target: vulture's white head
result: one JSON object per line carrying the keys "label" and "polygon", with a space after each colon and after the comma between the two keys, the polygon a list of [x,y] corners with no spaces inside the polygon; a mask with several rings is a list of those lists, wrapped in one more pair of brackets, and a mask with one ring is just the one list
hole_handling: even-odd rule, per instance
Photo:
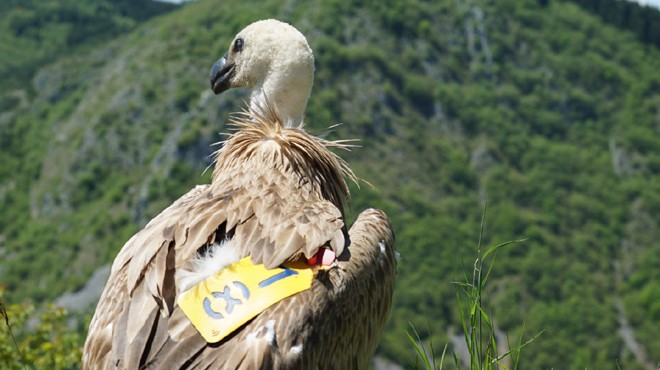
{"label": "vulture's white head", "polygon": [[254,22],[237,34],[230,45],[228,52],[212,66],[210,80],[213,92],[219,94],[231,88],[244,87],[251,90],[250,101],[250,110],[259,114],[259,108],[264,107],[266,102],[275,106],[286,126],[293,127],[301,126],[305,109],[313,83],[314,67],[314,57],[305,37],[291,25],[272,19]]}

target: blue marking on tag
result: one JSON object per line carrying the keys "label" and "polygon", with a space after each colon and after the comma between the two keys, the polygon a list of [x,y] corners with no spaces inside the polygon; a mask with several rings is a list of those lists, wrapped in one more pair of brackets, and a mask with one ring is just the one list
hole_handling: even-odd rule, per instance
{"label": "blue marking on tag", "polygon": [[286,278],[290,276],[298,275],[298,272],[284,267],[284,271],[264,280],[257,285],[261,288],[263,288],[272,284],[282,279]]}

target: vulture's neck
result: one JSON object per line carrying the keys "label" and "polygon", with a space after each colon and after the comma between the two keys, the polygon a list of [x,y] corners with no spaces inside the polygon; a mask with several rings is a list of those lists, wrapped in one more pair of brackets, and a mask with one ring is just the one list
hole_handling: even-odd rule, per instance
{"label": "vulture's neck", "polygon": [[303,124],[303,118],[308,99],[311,91],[313,78],[313,69],[305,68],[307,70],[290,70],[283,73],[271,73],[262,83],[257,85],[252,91],[250,99],[250,111],[257,114],[262,113],[260,107],[265,107],[270,105],[275,107],[285,127],[291,127],[302,128]]}

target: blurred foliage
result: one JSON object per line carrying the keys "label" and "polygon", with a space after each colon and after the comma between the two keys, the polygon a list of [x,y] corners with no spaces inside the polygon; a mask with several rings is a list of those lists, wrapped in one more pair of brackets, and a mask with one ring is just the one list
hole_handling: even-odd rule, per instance
{"label": "blurred foliage", "polygon": [[138,23],[156,15],[164,13],[176,8],[174,4],[145,0],[96,0],[83,2],[72,0],[5,0],[0,7],[0,81],[0,85],[4,88],[24,86],[27,81],[36,70],[51,62],[58,56],[69,52],[74,48],[102,42],[134,28]]}
{"label": "blurred foliage", "polygon": [[[491,218],[484,232],[484,245],[526,237],[528,242],[501,251],[490,282],[496,328],[515,336],[526,321],[525,333],[546,332],[521,353],[520,368],[614,368],[641,369],[639,353],[619,334],[624,316],[651,365],[660,359],[658,265],[660,248],[660,71],[656,67],[660,51],[625,28],[617,28],[573,3],[528,0],[394,1],[253,2],[236,3],[200,0],[150,21],[118,11],[125,2],[98,2],[61,2],[63,9],[80,7],[80,25],[40,13],[37,5],[5,7],[0,23],[1,48],[8,48],[20,38],[19,65],[0,57],[0,66],[23,84],[8,82],[0,97],[0,281],[8,287],[5,302],[49,302],[64,292],[80,289],[98,266],[109,263],[127,239],[166,206],[196,184],[208,182],[211,144],[222,139],[228,114],[239,109],[246,93],[234,90],[214,98],[208,91],[208,69],[223,54],[235,33],[254,20],[272,17],[291,22],[307,36],[316,56],[316,79],[307,114],[307,128],[330,138],[359,138],[361,147],[341,154],[359,175],[375,186],[353,187],[352,215],[369,206],[382,208],[392,217],[402,258],[392,313],[378,354],[405,365],[416,357],[404,333],[412,322],[422,340],[441,346],[450,342],[460,321],[452,284],[477,237],[481,204],[488,198]],[[113,18],[112,35],[85,29]],[[43,23],[39,27],[21,26],[21,16]],[[106,11],[115,15],[96,22],[93,17]],[[326,133],[326,128],[339,122],[345,123]]]}
{"label": "blurred foliage", "polygon": [[514,370],[518,368],[520,353],[525,347],[536,340],[543,333],[541,332],[526,340],[523,326],[518,337],[514,339],[508,339],[504,344],[502,338],[498,338],[498,329],[495,325],[495,319],[501,320],[492,316],[492,303],[488,298],[486,286],[495,262],[495,257],[499,249],[515,243],[524,242],[524,240],[509,241],[486,248],[481,244],[483,233],[486,211],[484,207],[476,258],[471,265],[463,266],[463,277],[453,282],[456,293],[455,307],[458,308],[463,337],[455,341],[461,344],[454,346],[452,354],[447,354],[448,343],[444,347],[442,353],[437,353],[433,346],[432,338],[428,340],[428,351],[425,345],[420,345],[422,341],[415,327],[411,324],[411,331],[406,331],[407,337],[416,351],[417,356],[414,368],[421,369],[420,362],[426,370],[442,370],[445,364],[445,356],[453,358],[453,364],[457,369],[468,368],[472,370],[489,370],[502,368]]}
{"label": "blurred foliage", "polygon": [[606,22],[625,29],[629,30],[635,34],[639,40],[650,43],[660,48],[660,10],[644,2],[626,1],[577,0],[568,0],[578,4],[585,9],[598,15]]}
{"label": "blurred foliage", "polygon": [[31,369],[78,369],[82,355],[81,345],[83,338],[79,333],[67,325],[67,314],[65,310],[51,306],[38,310],[30,303],[4,305],[2,301],[2,291],[0,291],[0,363],[3,369],[14,369],[18,370]]}

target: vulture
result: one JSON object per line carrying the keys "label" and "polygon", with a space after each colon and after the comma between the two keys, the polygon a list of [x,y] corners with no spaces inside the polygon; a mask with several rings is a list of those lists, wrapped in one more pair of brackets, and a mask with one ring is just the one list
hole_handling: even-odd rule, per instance
{"label": "vulture", "polygon": [[246,108],[230,118],[234,129],[215,154],[211,183],[195,187],[160,213],[126,243],[113,262],[111,273],[92,319],[83,351],[83,369],[368,369],[391,306],[396,270],[393,232],[387,216],[380,210],[368,209],[360,213],[349,231],[345,223],[345,209],[350,198],[346,180],[356,180],[348,165],[328,148],[348,146],[345,141],[323,140],[304,131],[303,117],[313,83],[314,57],[305,37],[291,25],[275,20],[262,20],[245,27],[233,40],[226,54],[212,66],[210,83],[215,95],[232,88],[247,88],[250,93]]}

